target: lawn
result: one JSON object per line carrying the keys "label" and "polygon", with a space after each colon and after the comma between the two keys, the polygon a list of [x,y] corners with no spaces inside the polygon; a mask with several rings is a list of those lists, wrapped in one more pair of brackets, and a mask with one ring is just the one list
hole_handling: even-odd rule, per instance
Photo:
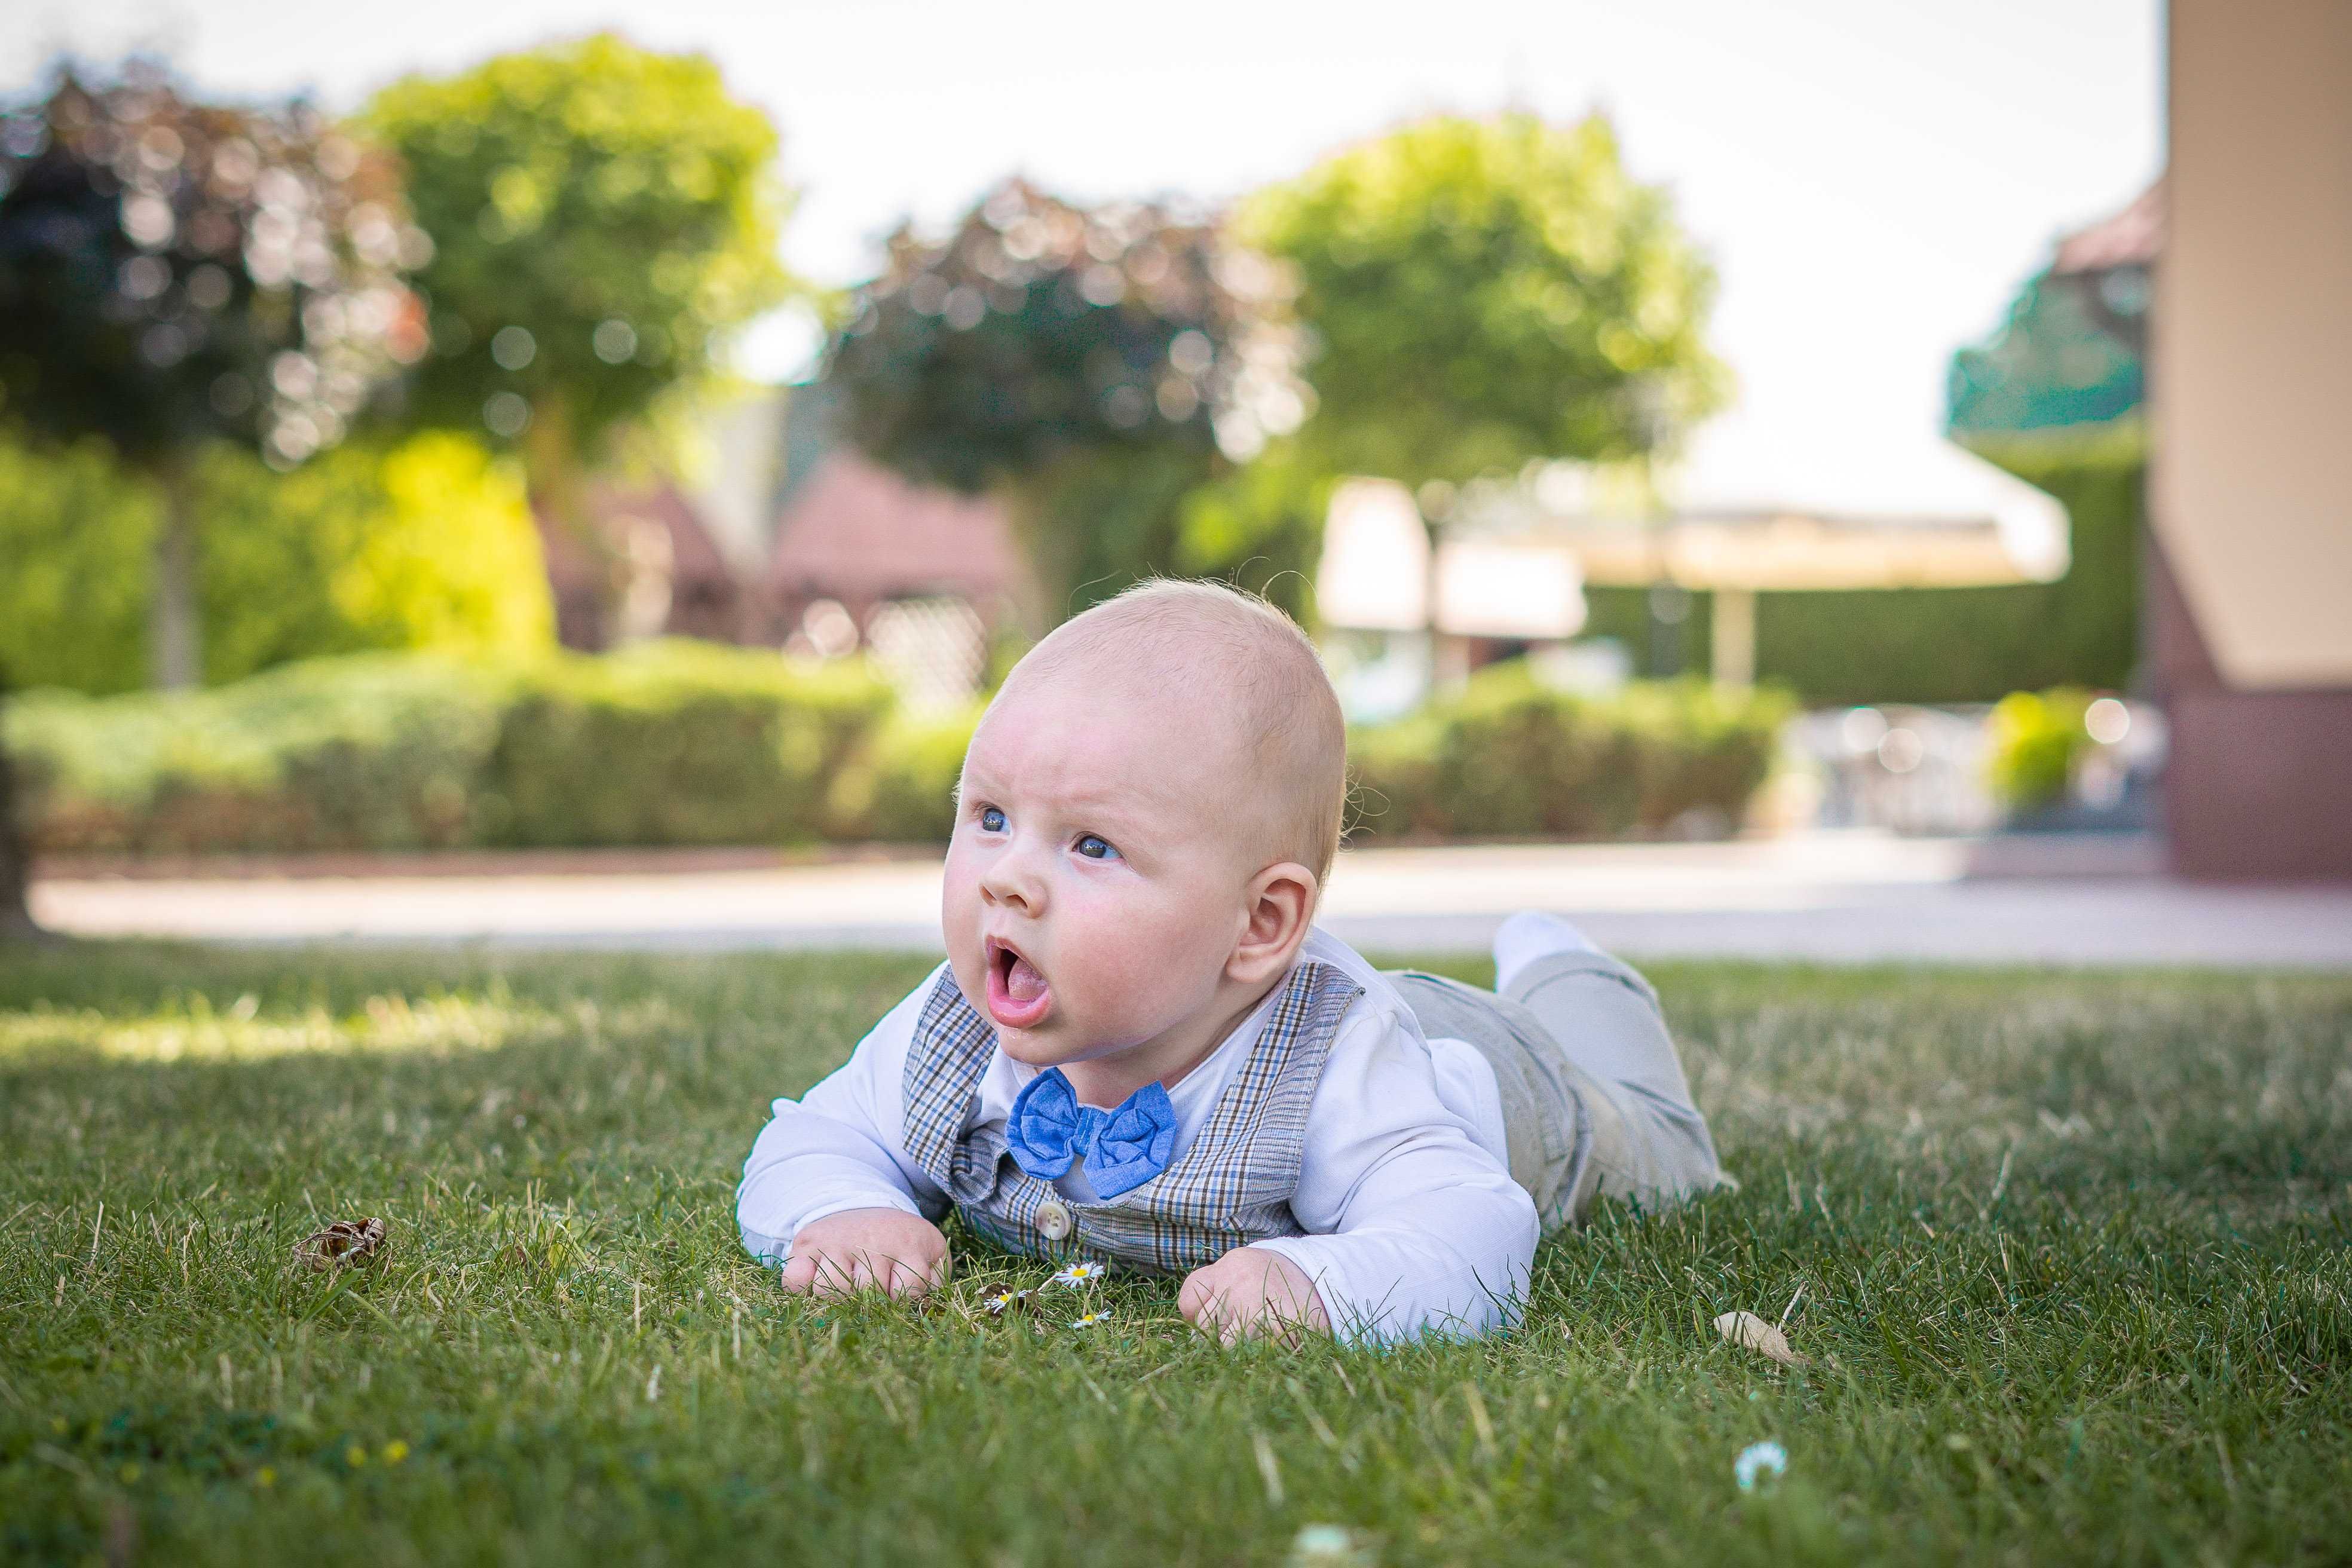
{"label": "lawn", "polygon": [[[914,959],[227,952],[100,946],[0,958],[0,1561],[281,1562],[1461,1563],[1855,1561],[2345,1562],[2352,1532],[2352,979],[1663,966],[1654,972],[1739,1191],[1654,1220],[1616,1213],[1543,1250],[1524,1330],[1482,1344],[1222,1352],[1190,1335],[1165,1285],[1128,1280],[1003,1321],[978,1310],[985,1288],[1043,1278],[1035,1266],[973,1254],[934,1309],[792,1302],[738,1250],[731,1183],[770,1098],[812,1082],[925,967]],[[323,1221],[375,1215],[390,1222],[381,1260],[339,1275],[295,1270],[290,1249]],[[1720,1340],[1708,1323],[1733,1308],[1780,1321],[1809,1366],[1790,1371]],[[1785,1447],[1787,1473],[1743,1492],[1734,1459],[1763,1439]]]}

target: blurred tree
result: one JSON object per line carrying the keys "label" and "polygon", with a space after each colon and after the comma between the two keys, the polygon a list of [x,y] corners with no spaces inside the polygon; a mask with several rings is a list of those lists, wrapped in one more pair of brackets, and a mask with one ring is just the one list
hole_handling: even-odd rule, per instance
{"label": "blurred tree", "polygon": [[831,344],[826,374],[844,394],[852,437],[880,460],[917,481],[1003,494],[1022,525],[1049,605],[1065,613],[1172,562],[1179,499],[1229,460],[1245,460],[1306,415],[1278,273],[1258,258],[1229,246],[1211,223],[1151,203],[1079,208],[1013,178],[995,187],[940,241],[925,241],[905,227],[890,239],[888,270],[856,293],[850,320]]}
{"label": "blurred tree", "polygon": [[157,685],[186,688],[201,679],[194,476],[203,447],[222,437],[255,447],[275,467],[290,468],[340,438],[396,363],[416,359],[425,345],[422,315],[401,277],[426,243],[404,219],[394,174],[301,103],[265,110],[193,104],[181,97],[157,67],[134,62],[112,84],[91,87],[66,70],[45,100],[0,109],[0,415],[38,437],[66,440],[97,435],[160,489],[163,522],[156,533],[149,654]]}
{"label": "blurred tree", "polygon": [[[356,438],[285,475],[226,443],[206,450],[193,477],[205,673],[207,683],[227,682],[289,659],[367,649],[435,648],[474,656],[531,655],[553,644],[551,599],[519,465],[456,433],[427,430],[394,442]],[[95,437],[52,452],[0,435],[0,658],[24,687],[52,686],[103,694],[144,685],[142,620],[152,575],[152,545],[160,510],[145,483],[124,472]]]}
{"label": "blurred tree", "polygon": [[1259,457],[1194,489],[1181,500],[1171,568],[1181,575],[1216,577],[1261,594],[1302,622],[1311,622],[1313,611],[1311,589],[1319,559],[1324,518],[1337,479],[1295,438],[1274,442]]}
{"label": "blurred tree", "polygon": [[430,303],[434,352],[416,374],[415,408],[426,420],[520,444],[536,500],[601,557],[604,543],[586,529],[579,486],[604,437],[646,413],[664,391],[706,374],[728,332],[784,298],[790,283],[777,258],[778,232],[789,203],[772,171],[778,138],[763,112],[732,100],[709,58],[650,53],[608,34],[498,58],[450,79],[407,78],[379,92],[361,119],[404,163],[409,198],[436,250],[414,280]]}
{"label": "blurred tree", "polygon": [[1729,374],[1702,341],[1715,274],[1675,222],[1666,193],[1627,177],[1612,126],[1598,114],[1565,130],[1517,112],[1486,121],[1438,116],[1335,153],[1296,180],[1259,193],[1236,216],[1240,237],[1296,268],[1298,313],[1318,342],[1308,370],[1318,408],[1304,437],[1330,468],[1424,484],[1516,469],[1529,459],[1636,458],[1662,446],[1727,399]]}

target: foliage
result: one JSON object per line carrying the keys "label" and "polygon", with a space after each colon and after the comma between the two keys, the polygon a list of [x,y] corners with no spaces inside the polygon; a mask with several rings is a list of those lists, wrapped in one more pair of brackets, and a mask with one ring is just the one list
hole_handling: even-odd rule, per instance
{"label": "foliage", "polygon": [[1695,681],[1632,686],[1616,697],[1598,700],[1551,690],[1538,684],[1523,661],[1508,661],[1480,671],[1461,689],[1398,721],[1358,729],[1349,738],[1358,803],[1351,841],[1390,842],[1419,837],[1611,837],[1666,831],[1730,832],[1769,773],[1790,704],[1775,692],[1722,689]]}
{"label": "foliage", "polygon": [[870,731],[888,707],[887,689],[850,669],[801,672],[770,654],[680,641],[635,645],[618,655],[558,661],[525,683],[504,714],[481,807],[485,840],[523,846],[724,845],[803,841],[817,837],[824,827],[824,791],[853,746]]}
{"label": "foliage", "polygon": [[[962,753],[980,711],[907,715],[860,666],[798,667],[764,653],[677,642],[640,645],[620,654],[465,664],[425,654],[312,660],[198,695],[89,699],[43,691],[15,702],[5,733],[25,767],[23,820],[38,850],[116,852],[730,844],[945,838]],[[1573,699],[1538,688],[1519,665],[1505,665],[1409,720],[1351,735],[1365,837],[1618,834],[1729,828],[1769,768],[1784,705],[1773,695],[1724,693],[1696,683],[1638,687],[1607,701]]]}
{"label": "foliage", "polygon": [[[498,657],[535,654],[551,644],[551,613],[536,532],[516,473],[468,438],[428,432],[389,446],[357,440],[285,476],[226,445],[207,450],[191,476],[198,521],[205,675],[217,683],[290,659],[374,648],[422,648]],[[46,453],[0,437],[0,553],[11,565],[0,581],[0,657],[25,683],[105,694],[144,684],[142,609],[152,587],[158,508],[151,489],[121,472],[106,446],[93,439]]]}
{"label": "foliage", "polygon": [[152,584],[152,551],[160,511],[152,489],[123,473],[112,449],[97,437],[44,452],[0,432],[0,658],[19,685],[60,687],[98,693],[133,689],[146,683],[145,618]]}
{"label": "foliage", "polygon": [[1989,773],[1995,796],[2014,812],[2062,801],[2072,785],[2080,763],[2095,745],[2084,723],[2092,696],[2079,689],[2060,689],[2042,693],[2011,692],[1994,706],[1991,716]]}
{"label": "foliage", "polygon": [[1181,498],[1217,473],[1220,455],[1246,459],[1304,416],[1279,277],[1259,258],[1231,247],[1213,223],[1159,205],[1126,203],[1081,209],[1013,179],[988,193],[942,240],[926,241],[904,227],[891,240],[888,270],[860,290],[829,352],[827,380],[845,395],[851,437],[874,457],[917,481],[1005,495],[1021,527],[1050,605],[1062,614],[1175,563]]}
{"label": "foliage", "polygon": [[[2067,574],[2053,584],[1978,588],[1769,593],[1758,595],[1757,628],[1759,677],[1798,692],[1808,704],[1990,702],[2009,691],[2071,684],[2105,689],[2128,689],[2137,662],[2147,441],[2142,427],[2127,423],[2094,433],[1978,442],[1979,452],[2057,498],[2071,513],[2073,561]],[[1642,589],[1590,588],[1587,635],[1619,637],[1640,660],[1647,660],[1647,623]],[[1699,595],[1685,626],[1684,668],[1706,668],[1708,603]]]}
{"label": "foliage", "polygon": [[187,101],[159,72],[134,63],[112,84],[91,87],[67,71],[43,102],[17,102],[0,116],[0,381],[10,418],[63,440],[99,434],[132,463],[152,467],[212,438],[238,440],[288,466],[336,441],[386,370],[423,352],[423,323],[401,274],[426,247],[402,213],[395,171],[336,132],[307,105],[261,110]]}
{"label": "foliage", "polygon": [[1070,455],[1169,447],[1206,456],[1219,443],[1244,457],[1302,414],[1289,381],[1278,279],[1258,259],[1231,248],[1213,224],[1158,204],[1123,203],[1082,209],[1013,178],[991,190],[942,240],[926,241],[904,226],[890,239],[888,269],[856,293],[850,319],[831,346],[827,378],[848,395],[851,434],[865,449],[911,478],[971,492],[1048,472]]}
{"label": "foliage", "polygon": [[121,852],[421,848],[489,846],[775,843],[815,837],[824,826],[825,784],[887,710],[887,692],[856,670],[800,673],[771,655],[695,644],[650,643],[603,658],[568,657],[505,665],[463,664],[427,655],[313,660],[201,694],[89,699],[41,692],[12,703],[6,736],[26,773],[23,816],[37,849]]}
{"label": "foliage", "polygon": [[149,654],[157,685],[187,688],[202,681],[194,464],[205,448],[225,439],[258,451],[273,467],[286,468],[336,443],[392,371],[424,352],[424,318],[401,276],[430,245],[403,216],[394,174],[299,103],[274,110],[205,106],[184,100],[159,71],[134,63],[113,84],[94,89],[65,71],[46,101],[14,105],[0,114],[0,415],[36,435],[68,443],[98,436],[158,487],[163,506],[151,579]]}
{"label": "foliage", "polygon": [[547,483],[537,453],[583,454],[615,425],[638,417],[666,387],[703,374],[725,333],[782,298],[787,284],[775,253],[786,201],[772,171],[777,136],[762,111],[730,98],[711,59],[652,53],[604,34],[496,58],[452,78],[400,79],[373,99],[360,124],[397,153],[418,220],[435,238],[434,255],[414,279],[430,304],[434,351],[416,374],[415,409],[426,419],[504,439],[535,424],[551,444],[534,448],[534,483]]}
{"label": "foliage", "polygon": [[2045,270],[2023,285],[2001,329],[1985,343],[1956,352],[1950,367],[1948,392],[1949,429],[1961,440],[2103,424],[2135,413],[2145,402],[2145,367],[2136,344],[2112,326],[2117,303],[2130,307],[2123,320],[2143,338],[2149,282],[2146,268],[2135,266],[2094,278],[2056,276]]}
{"label": "foliage", "polygon": [[1315,625],[1312,587],[1320,555],[1324,520],[1336,480],[1316,467],[1299,441],[1286,440],[1271,445],[1260,457],[1188,493],[1179,504],[1170,572],[1176,575],[1218,579],[1264,595],[1304,626]]}
{"label": "foliage", "polygon": [[[773,1096],[803,1093],[936,960],[827,953],[671,957],[93,945],[0,958],[0,1316],[10,1334],[0,1418],[0,1557],[39,1563],[103,1560],[110,1541],[190,1568],[309,1560],[359,1528],[376,1559],[575,1563],[751,1560],[886,1564],[1282,1562],[1307,1524],[1340,1525],[1392,1563],[2329,1563],[2352,1535],[2352,1099],[2341,1073],[2352,986],[2344,977],[1655,966],[1697,1100],[1741,1188],[1644,1220],[1616,1205],[1538,1252],[1524,1329],[1475,1345],[1219,1350],[1178,1319],[1172,1286],[1118,1279],[1095,1291],[1109,1325],[1076,1334],[1064,1291],[1040,1292],[1033,1314],[988,1319],[981,1295],[1045,1273],[958,1237],[957,1278],[932,1308],[787,1300],[742,1253],[730,1212],[738,1166]],[[290,1270],[289,1248],[327,1219],[385,1217],[383,1258],[350,1275]],[[1780,1320],[1811,1369],[1788,1372],[1720,1342],[1706,1322],[1732,1309]],[[1741,1492],[1734,1457],[1769,1437],[1790,1456],[1779,1482]]]}
{"label": "foliage", "polygon": [[906,843],[946,841],[953,828],[956,794],[965,752],[982,710],[977,704],[968,710],[927,716],[894,714],[834,778],[826,803],[832,836],[841,839]]}
{"label": "foliage", "polygon": [[288,668],[211,691],[184,694],[140,693],[99,700],[41,691],[11,704],[6,739],[26,773],[25,820],[37,849],[181,851],[438,847],[465,841],[480,765],[499,735],[499,681],[489,674],[436,657],[369,656]]}
{"label": "foliage", "polygon": [[1599,115],[1565,130],[1515,112],[1489,120],[1434,116],[1341,152],[1253,199],[1239,220],[1242,235],[1296,268],[1298,310],[1319,345],[1308,369],[1319,408],[1307,431],[1335,471],[1456,482],[1538,458],[1639,457],[1723,403],[1728,374],[1703,345],[1714,272],[1676,225],[1666,193],[1634,182],[1623,171],[1613,129]]}

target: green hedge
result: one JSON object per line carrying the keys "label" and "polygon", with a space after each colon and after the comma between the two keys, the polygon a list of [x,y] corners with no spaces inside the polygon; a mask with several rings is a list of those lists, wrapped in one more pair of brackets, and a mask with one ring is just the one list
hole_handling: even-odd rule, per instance
{"label": "green hedge", "polygon": [[[470,665],[432,655],[367,655],[308,661],[200,693],[92,698],[47,690],[8,703],[5,736],[23,771],[22,819],[37,851],[132,854],[944,840],[952,826],[954,783],[979,710],[929,717],[896,710],[887,688],[855,664],[809,670],[761,652],[670,641],[599,658],[567,656],[502,665]],[[1552,693],[1516,662],[1484,670],[1465,689],[1407,720],[1352,734],[1358,837],[1534,835],[1593,837],[1735,824],[1770,765],[1785,700],[1683,682],[1640,685],[1603,700]]]}
{"label": "green hedge", "polygon": [[950,836],[955,814],[955,794],[963,758],[982,710],[976,705],[965,711],[938,716],[892,715],[866,745],[852,755],[835,779],[828,795],[828,824],[831,836],[848,841],[911,842],[943,841]]}
{"label": "green hedge", "polygon": [[803,843],[826,835],[828,785],[851,754],[876,730],[890,704],[887,689],[860,670],[796,671],[775,656],[701,643],[668,642],[602,658],[570,658],[551,665],[519,689],[503,712],[482,809],[484,841],[524,847]]}
{"label": "green hedge", "polygon": [[19,806],[36,849],[155,852],[437,847],[471,842],[471,810],[497,734],[504,679],[427,657],[364,656],[291,667],[215,690],[175,697],[144,694],[100,699],[47,691],[25,694],[7,704],[6,741],[23,773]]}
{"label": "green hedge", "polygon": [[1730,692],[1698,681],[1637,683],[1613,698],[1582,698],[1547,689],[1516,660],[1482,670],[1461,692],[1395,723],[1357,730],[1349,738],[1356,790],[1351,843],[1417,837],[1528,836],[1599,837],[1701,828],[1731,830],[1769,772],[1790,704],[1769,689]]}
{"label": "green hedge", "polygon": [[21,812],[37,850],[139,853],[552,846],[718,845],[808,841],[830,831],[827,788],[888,712],[888,690],[855,666],[811,674],[768,655],[698,644],[655,643],[604,658],[564,657],[507,666],[468,666],[425,654],[309,660],[207,692],[91,699],[55,692],[30,693],[8,704],[5,733],[24,773]]}
{"label": "green hedge", "polygon": [[[1759,679],[1798,692],[1807,704],[1991,702],[2010,691],[2070,685],[2108,689],[2127,688],[2137,656],[2146,441],[2137,426],[2126,425],[2085,437],[2023,437],[1980,445],[1983,455],[2057,498],[2071,513],[2073,560],[2067,575],[2052,584],[1988,588],[1763,594],[1757,604],[1757,661]],[[1645,672],[1661,673],[1652,663],[1643,590],[1591,589],[1588,635],[1619,637]],[[1708,668],[1707,597],[1700,595],[1683,627],[1682,669]]]}

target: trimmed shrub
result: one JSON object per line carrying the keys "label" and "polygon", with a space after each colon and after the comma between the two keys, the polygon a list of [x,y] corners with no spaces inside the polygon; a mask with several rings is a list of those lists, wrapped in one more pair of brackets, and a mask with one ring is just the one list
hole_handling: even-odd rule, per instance
{"label": "trimmed shrub", "polygon": [[380,655],[307,661],[208,692],[90,699],[58,692],[31,693],[7,705],[6,737],[25,773],[20,812],[37,850],[117,852],[391,850],[480,846],[715,845],[793,842],[821,835],[826,783],[889,709],[888,690],[856,667],[805,672],[771,655],[693,644],[654,644],[601,659],[568,657],[507,667],[472,667],[428,655]]}
{"label": "trimmed shrub", "polygon": [[519,692],[504,716],[480,813],[484,842],[517,846],[711,846],[806,841],[824,832],[826,784],[859,741],[877,725],[891,703],[887,689],[856,667],[799,670],[772,654],[749,653],[712,644],[672,641],[643,645],[601,658],[567,658],[546,667]]}
{"label": "trimmed shrub", "polygon": [[374,655],[296,665],[210,691],[92,699],[58,692],[28,693],[7,706],[7,742],[25,773],[21,810],[37,849],[150,853],[449,847],[476,841],[473,808],[498,733],[509,678],[429,656]]}
{"label": "trimmed shrub", "polygon": [[[473,847],[720,846],[833,840],[943,841],[952,830],[954,785],[979,708],[934,718],[896,712],[887,689],[858,665],[802,668],[766,653],[672,641],[608,654],[478,667],[430,655],[367,655],[308,661],[205,692],[93,699],[49,690],[17,699],[0,716],[23,775],[19,811],[37,851],[131,853],[402,850]],[[1728,829],[1769,769],[1785,701],[1685,681],[1641,686],[1600,700],[1545,689],[1521,663],[1507,663],[1408,719],[1350,735],[1360,836],[1378,840],[1448,836],[1601,837]]]}
{"label": "trimmed shrub", "polygon": [[944,841],[951,835],[955,812],[954,795],[963,758],[982,710],[977,704],[966,711],[937,716],[894,715],[877,731],[867,749],[840,772],[829,799],[830,837],[847,841],[908,842]]}
{"label": "trimmed shrub", "polygon": [[1790,703],[1776,692],[1728,691],[1694,681],[1639,684],[1607,699],[1581,698],[1541,687],[1523,663],[1512,660],[1481,671],[1460,691],[1399,722],[1354,731],[1349,742],[1355,783],[1355,837],[1391,840],[1420,837],[1601,837],[1674,830],[1726,832],[1738,825],[1749,799],[1769,772]]}
{"label": "trimmed shrub", "polygon": [[2084,722],[2092,700],[2090,693],[2077,689],[2060,689],[2042,693],[2013,691],[1995,705],[1990,717],[1990,752],[1988,762],[1989,779],[1996,797],[2013,813],[2056,804],[2066,796],[2081,762],[2095,746]]}

